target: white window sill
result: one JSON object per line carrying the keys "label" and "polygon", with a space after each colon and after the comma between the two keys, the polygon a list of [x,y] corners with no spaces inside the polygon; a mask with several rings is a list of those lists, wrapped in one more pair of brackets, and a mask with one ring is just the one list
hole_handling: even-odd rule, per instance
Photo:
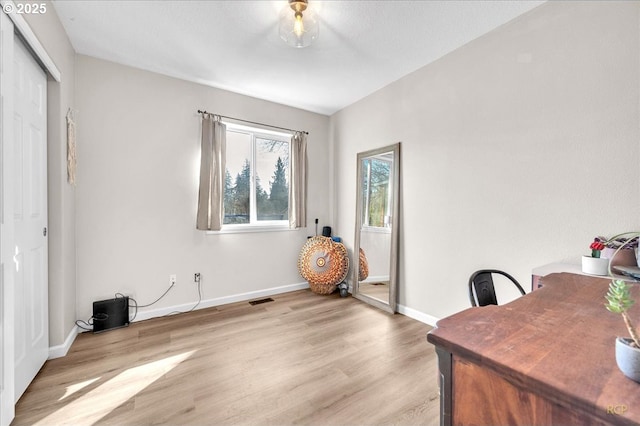
{"label": "white window sill", "polygon": [[229,234],[242,233],[253,233],[272,232],[295,231],[299,229],[292,229],[287,225],[226,225],[219,231],[206,231],[207,235]]}

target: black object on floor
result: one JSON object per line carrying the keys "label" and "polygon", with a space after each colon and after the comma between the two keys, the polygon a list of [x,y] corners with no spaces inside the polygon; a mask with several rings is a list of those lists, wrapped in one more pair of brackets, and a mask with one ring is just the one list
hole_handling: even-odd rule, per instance
{"label": "black object on floor", "polygon": [[125,296],[116,298],[93,302],[93,332],[97,333],[123,327],[128,326],[130,322],[129,317],[129,297]]}

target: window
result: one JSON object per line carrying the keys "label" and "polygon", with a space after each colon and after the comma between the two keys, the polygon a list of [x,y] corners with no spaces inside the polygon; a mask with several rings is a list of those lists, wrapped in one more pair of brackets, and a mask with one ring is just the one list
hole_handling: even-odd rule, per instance
{"label": "window", "polygon": [[227,129],[225,185],[224,192],[224,210],[223,229],[227,230],[260,226],[288,226],[289,179],[290,135],[227,123]]}
{"label": "window", "polygon": [[390,228],[391,190],[391,174],[393,161],[383,155],[382,156],[367,158],[363,160],[363,174],[362,178],[363,198],[362,224],[366,227],[385,228]]}

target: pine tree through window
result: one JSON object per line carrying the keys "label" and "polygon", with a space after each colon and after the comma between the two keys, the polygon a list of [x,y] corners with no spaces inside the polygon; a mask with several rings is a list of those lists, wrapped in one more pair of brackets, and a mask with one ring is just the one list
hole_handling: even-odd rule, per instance
{"label": "pine tree through window", "polygon": [[384,228],[390,228],[390,221],[389,223],[391,204],[391,169],[394,162],[386,155],[363,159],[363,173],[361,185],[363,189],[362,212],[362,224],[367,227]]}
{"label": "pine tree through window", "polygon": [[237,225],[283,226],[288,224],[288,215],[289,183],[290,135],[242,126],[227,123],[226,164],[224,198],[224,219],[223,224],[227,228],[237,227]]}

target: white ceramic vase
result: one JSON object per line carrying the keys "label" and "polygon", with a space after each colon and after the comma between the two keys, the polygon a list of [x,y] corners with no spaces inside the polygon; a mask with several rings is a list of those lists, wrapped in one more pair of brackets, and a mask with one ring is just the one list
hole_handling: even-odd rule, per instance
{"label": "white ceramic vase", "polygon": [[582,271],[587,274],[602,276],[608,275],[608,271],[609,259],[605,258],[598,258],[582,255]]}

